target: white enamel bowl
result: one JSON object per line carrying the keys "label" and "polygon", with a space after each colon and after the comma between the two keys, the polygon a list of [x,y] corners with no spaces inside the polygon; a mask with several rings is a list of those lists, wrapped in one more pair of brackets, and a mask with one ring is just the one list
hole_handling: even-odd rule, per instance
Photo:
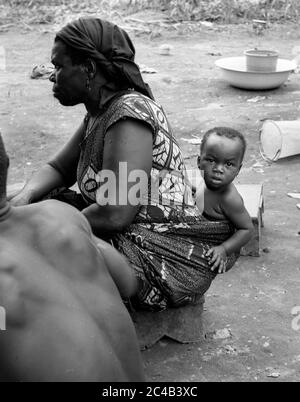
{"label": "white enamel bowl", "polygon": [[270,72],[247,71],[246,64],[246,57],[230,57],[217,60],[214,64],[221,69],[223,79],[233,86],[244,89],[255,90],[273,89],[278,87],[286,81],[291,71],[295,70],[297,66],[295,62],[284,59],[278,59],[276,71]]}

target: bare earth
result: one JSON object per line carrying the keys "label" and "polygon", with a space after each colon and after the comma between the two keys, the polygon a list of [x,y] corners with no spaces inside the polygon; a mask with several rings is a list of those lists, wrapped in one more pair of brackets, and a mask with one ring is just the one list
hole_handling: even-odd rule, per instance
{"label": "bare earth", "polygon": [[[217,278],[208,292],[205,305],[205,327],[207,333],[226,328],[230,330],[231,336],[224,339],[213,339],[209,335],[205,341],[193,344],[184,345],[164,339],[143,353],[148,381],[297,381],[300,377],[300,332],[292,329],[292,308],[300,305],[299,287],[300,283],[299,212],[296,208],[297,201],[287,197],[287,192],[300,192],[299,174],[300,156],[281,160],[271,165],[263,161],[259,154],[258,135],[263,119],[286,120],[300,119],[300,75],[292,74],[284,86],[273,91],[254,92],[232,88],[220,79],[220,73],[214,65],[215,60],[221,57],[240,56],[246,48],[257,46],[278,49],[282,58],[293,59],[292,48],[300,44],[300,36],[295,27],[281,25],[266,32],[264,36],[258,37],[247,27],[211,29],[206,28],[187,37],[166,33],[159,37],[150,39],[144,36],[134,37],[137,53],[137,62],[157,70],[157,74],[144,74],[145,78],[151,85],[156,98],[164,107],[183,150],[188,167],[195,167],[198,147],[183,140],[201,134],[207,129],[216,125],[229,125],[241,130],[247,138],[248,148],[244,165],[238,181],[242,183],[264,183],[265,210],[261,257],[241,257],[236,266],[228,273]],[[34,65],[49,62],[50,52],[54,34],[35,29],[26,33],[16,30],[0,34],[0,45],[6,47],[7,71],[0,71],[1,100],[0,105],[0,129],[4,137],[11,160],[9,183],[21,182],[27,178],[64,144],[84,116],[84,107],[63,108],[51,97],[51,83],[46,80],[31,80],[29,76]],[[170,56],[160,55],[159,47],[166,43],[172,46]],[[265,97],[251,102],[257,96]],[[259,162],[262,166],[252,166]]]}

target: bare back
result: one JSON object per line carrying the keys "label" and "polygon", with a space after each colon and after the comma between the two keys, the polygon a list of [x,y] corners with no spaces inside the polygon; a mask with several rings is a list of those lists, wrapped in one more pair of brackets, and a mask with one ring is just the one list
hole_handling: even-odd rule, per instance
{"label": "bare back", "polygon": [[[92,238],[90,227],[84,217],[73,208],[57,201],[45,201],[40,203],[12,209],[11,214],[5,222],[0,222],[0,302],[7,310],[8,330],[0,334],[1,349],[6,351],[0,364],[0,373],[12,378],[17,377],[26,380],[28,371],[38,379],[60,380],[69,379],[93,381],[143,381],[143,371],[134,327],[117,289],[108,272],[105,262]],[[16,368],[9,357],[11,353],[18,353],[19,361],[30,362],[30,367],[20,365]],[[41,354],[38,362],[28,354],[33,349]],[[61,361],[53,360],[52,355],[61,357]],[[49,365],[53,364],[53,369],[49,371]]]}

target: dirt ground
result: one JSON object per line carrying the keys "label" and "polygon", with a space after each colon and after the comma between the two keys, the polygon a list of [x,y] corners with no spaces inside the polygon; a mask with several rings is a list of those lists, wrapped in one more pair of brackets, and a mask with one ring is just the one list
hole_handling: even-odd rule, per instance
{"label": "dirt ground", "polygon": [[[297,201],[286,196],[288,192],[300,192],[299,174],[300,156],[284,159],[270,165],[259,156],[258,133],[264,119],[300,120],[300,75],[292,74],[286,84],[273,91],[253,92],[229,87],[220,77],[220,73],[213,63],[220,57],[240,56],[246,48],[257,46],[278,49],[282,58],[293,59],[292,49],[300,44],[300,32],[291,25],[270,28],[263,36],[256,36],[248,26],[209,29],[205,27],[198,32],[187,36],[172,33],[150,38],[143,36],[134,37],[137,53],[137,62],[158,71],[154,74],[144,74],[145,79],[151,85],[156,98],[164,107],[184,153],[188,167],[196,167],[195,158],[199,148],[184,140],[203,133],[208,128],[217,125],[229,125],[241,130],[247,138],[248,146],[244,166],[238,179],[239,183],[263,183],[265,207],[261,257],[241,257],[236,265],[229,273],[217,277],[207,294],[204,313],[205,331],[209,333],[226,328],[230,336],[223,339],[208,338],[198,343],[180,344],[164,338],[151,348],[142,352],[148,381],[297,381],[300,377],[300,331],[292,330],[292,308],[300,305],[299,288],[300,284],[299,211],[296,207]],[[33,80],[28,77],[34,65],[48,62],[54,34],[36,29],[25,33],[17,29],[0,34],[0,45],[6,48],[6,71],[0,71],[0,129],[4,137],[11,160],[9,183],[21,182],[26,179],[58,150],[65,142],[83,118],[84,108],[80,106],[69,108],[62,107],[51,95],[51,84],[46,80]],[[159,49],[162,44],[169,44],[172,48],[169,56],[160,55]]]}

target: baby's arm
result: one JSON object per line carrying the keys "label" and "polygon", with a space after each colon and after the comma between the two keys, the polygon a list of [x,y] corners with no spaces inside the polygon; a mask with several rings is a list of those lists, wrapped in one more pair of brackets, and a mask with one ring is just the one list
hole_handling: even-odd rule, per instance
{"label": "baby's arm", "polygon": [[225,272],[226,266],[226,256],[240,251],[241,247],[245,245],[250,240],[253,229],[253,226],[251,218],[245,208],[243,200],[235,187],[232,187],[231,191],[224,195],[222,202],[223,213],[234,226],[236,229],[235,233],[228,239],[220,245],[209,250],[206,256],[211,257],[210,262],[212,270],[218,269],[218,273]]}
{"label": "baby's arm", "polygon": [[223,206],[225,215],[229,219],[236,229],[236,232],[228,239],[223,243],[223,245],[226,251],[227,255],[234,253],[239,252],[242,246],[243,246],[250,240],[253,230],[253,226],[251,218],[249,214],[244,205],[243,199],[234,186],[232,190],[224,198]]}

